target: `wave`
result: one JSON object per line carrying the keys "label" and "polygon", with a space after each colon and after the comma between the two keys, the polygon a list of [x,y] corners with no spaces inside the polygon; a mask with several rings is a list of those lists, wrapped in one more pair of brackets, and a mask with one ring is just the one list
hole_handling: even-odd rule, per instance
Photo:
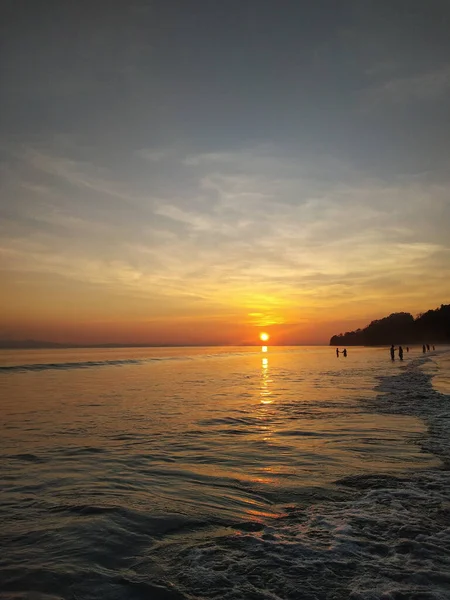
{"label": "wave", "polygon": [[180,590],[197,598],[225,598],[232,600],[248,597],[264,600],[306,598],[312,600],[334,598],[360,600],[416,599],[441,600],[448,597],[450,560],[448,552],[450,541],[450,511],[444,507],[448,500],[449,473],[439,472],[409,479],[384,478],[367,480],[364,476],[358,481],[341,481],[342,485],[361,487],[352,500],[312,504],[305,507],[286,507],[285,514],[259,527],[226,531],[195,546],[172,540],[154,545],[152,556],[170,575],[170,580]]}
{"label": "wave", "polygon": [[202,599],[219,597],[234,600],[244,597],[272,600],[276,598],[322,600],[333,598],[359,600],[442,600],[449,597],[450,581],[450,455],[449,451],[450,427],[450,397],[432,388],[432,376],[422,371],[430,359],[422,358],[402,367],[399,375],[379,377],[376,399],[366,399],[364,407],[375,412],[413,415],[425,420],[429,428],[428,435],[421,440],[422,447],[440,457],[443,463],[442,467],[399,476],[384,474],[351,475],[334,481],[335,490],[345,492],[342,499],[320,499],[302,504],[284,497],[273,501],[281,514],[247,529],[233,526],[194,545],[191,541],[167,540],[154,546],[152,557],[170,576],[170,581],[186,595]]}
{"label": "wave", "polygon": [[154,362],[180,360],[189,360],[190,357],[156,357],[141,359],[120,359],[112,360],[90,361],[60,362],[62,363],[46,363],[24,364],[5,366],[0,366],[0,373],[23,372],[35,372],[51,370],[61,370],[86,369],[102,367],[137,365]]}
{"label": "wave", "polygon": [[223,352],[215,354],[208,353],[204,354],[186,354],[175,356],[157,356],[141,358],[113,359],[96,360],[37,363],[26,363],[14,365],[0,366],[0,373],[36,372],[52,370],[56,370],[63,371],[79,369],[89,369],[101,367],[115,367],[135,365],[140,365],[150,363],[172,361],[178,361],[200,359],[220,358],[250,354],[252,352],[244,352],[235,351],[233,352]]}
{"label": "wave", "polygon": [[421,357],[404,366],[400,374],[395,376],[380,376],[376,390],[380,394],[367,403],[367,407],[378,413],[411,415],[424,420],[428,427],[427,436],[421,443],[424,449],[438,456],[449,469],[450,467],[450,395],[439,392],[433,385],[433,372],[428,372],[431,364],[436,363],[436,358]]}
{"label": "wave", "polygon": [[[21,590],[33,590],[43,598],[52,592],[73,600],[84,598],[116,598],[168,600],[206,599],[305,600],[441,600],[450,596],[450,476],[449,463],[450,397],[433,389],[432,375],[424,372],[429,359],[421,359],[400,365],[396,375],[378,377],[377,398],[369,397],[362,403],[365,411],[411,415],[425,420],[429,427],[428,438],[421,439],[421,445],[441,457],[444,467],[396,476],[389,474],[364,474],[342,477],[320,495],[320,490],[312,490],[309,496],[292,481],[292,488],[273,489],[265,504],[271,506],[271,515],[248,511],[242,521],[221,519],[219,515],[205,516],[199,501],[198,518],[176,513],[152,514],[154,508],[147,493],[141,489],[133,508],[129,491],[112,499],[109,493],[93,495],[88,493],[89,477],[85,471],[82,480],[88,491],[76,501],[64,494],[55,495],[50,506],[26,505],[27,519],[16,519],[9,538],[2,534],[13,553],[4,570],[3,587],[23,599],[30,597]],[[205,419],[202,424],[208,427],[248,427],[253,421],[246,417]],[[135,468],[140,472],[149,467],[149,457],[144,454]],[[36,454],[24,453],[15,457],[29,463],[36,462]],[[223,494],[229,493],[236,484],[231,478],[224,483]],[[306,435],[298,426],[287,431],[285,435]],[[123,472],[110,470],[107,478],[123,477]],[[34,493],[28,497],[29,502],[42,502],[41,496]],[[87,445],[81,451],[89,453],[97,449]]]}

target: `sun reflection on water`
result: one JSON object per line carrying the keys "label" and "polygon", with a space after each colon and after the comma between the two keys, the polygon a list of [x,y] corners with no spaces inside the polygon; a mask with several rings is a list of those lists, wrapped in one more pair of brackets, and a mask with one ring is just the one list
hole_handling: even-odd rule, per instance
{"label": "sun reflection on water", "polygon": [[270,397],[272,393],[270,389],[270,385],[272,381],[269,377],[269,361],[267,357],[262,357],[261,370],[261,383],[260,390],[261,404],[270,404],[274,401]]}

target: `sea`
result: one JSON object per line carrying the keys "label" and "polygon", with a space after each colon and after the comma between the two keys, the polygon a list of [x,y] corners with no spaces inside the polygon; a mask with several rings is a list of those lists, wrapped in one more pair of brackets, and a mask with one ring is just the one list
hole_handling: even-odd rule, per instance
{"label": "sea", "polygon": [[0,598],[44,600],[239,600],[450,600],[450,346],[440,346],[424,354],[417,346],[391,362],[388,348],[348,348],[348,356],[337,356],[333,347],[278,347],[128,348],[0,351]]}

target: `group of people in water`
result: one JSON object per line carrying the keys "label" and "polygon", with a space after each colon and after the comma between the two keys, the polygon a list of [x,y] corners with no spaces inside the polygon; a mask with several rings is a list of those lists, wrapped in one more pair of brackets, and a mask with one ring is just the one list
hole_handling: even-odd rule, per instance
{"label": "group of people in water", "polygon": [[[395,348],[394,344],[392,344],[390,350],[390,352],[391,360],[395,361]],[[401,346],[398,347],[398,351],[399,359],[402,360],[403,360],[403,353],[404,355],[403,347]],[[409,347],[406,347],[406,351],[409,352]]]}
{"label": "group of people in water", "polygon": [[[423,353],[429,352],[430,350],[430,344],[423,344],[422,349]],[[433,352],[435,350],[435,346],[433,345],[432,344],[432,348]]]}
{"label": "group of people in water", "polygon": [[[423,353],[425,353],[436,349],[433,344],[431,348],[429,344],[423,344],[422,349]],[[393,343],[390,348],[390,352],[391,360],[395,361],[395,351],[396,349]],[[336,348],[336,356],[339,357],[341,353],[345,357],[347,357],[347,349],[339,350],[339,348]],[[400,345],[397,350],[398,350],[398,354],[399,360],[403,360],[404,351],[402,346]],[[410,350],[409,346],[406,346],[406,351],[408,354]]]}
{"label": "group of people in water", "polygon": [[[395,348],[394,344],[392,344],[390,350],[390,352],[391,360],[395,360]],[[403,356],[404,352],[402,346],[398,346],[398,355],[400,360],[403,360]],[[422,349],[423,353],[429,352],[431,349],[429,344],[423,344]],[[407,353],[408,353],[410,349],[407,345],[406,349]],[[435,346],[433,344],[432,348],[433,352],[435,350]]]}

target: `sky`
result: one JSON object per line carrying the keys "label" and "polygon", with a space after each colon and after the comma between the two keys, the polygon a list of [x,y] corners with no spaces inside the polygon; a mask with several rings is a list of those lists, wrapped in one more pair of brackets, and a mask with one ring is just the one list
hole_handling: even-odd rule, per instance
{"label": "sky", "polygon": [[274,344],[328,343],[331,335],[365,326],[370,320],[403,310],[414,314],[450,302],[450,3],[446,0],[222,0],[143,0],[80,2],[10,0],[1,3],[0,96],[0,339],[34,339],[68,343],[238,344],[257,343],[259,331],[268,331]]}

